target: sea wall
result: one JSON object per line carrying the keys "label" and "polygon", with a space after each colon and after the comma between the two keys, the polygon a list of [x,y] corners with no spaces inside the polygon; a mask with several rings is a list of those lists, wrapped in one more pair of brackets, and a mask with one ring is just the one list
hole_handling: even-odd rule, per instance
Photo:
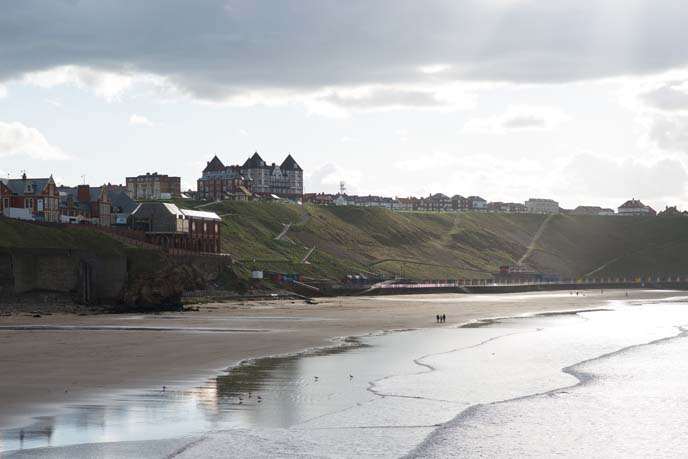
{"label": "sea wall", "polygon": [[0,299],[15,299],[32,292],[46,292],[65,296],[82,303],[94,303],[113,302],[118,298],[128,279],[126,255],[97,255],[88,251],[64,249],[29,249],[13,248],[0,250]]}

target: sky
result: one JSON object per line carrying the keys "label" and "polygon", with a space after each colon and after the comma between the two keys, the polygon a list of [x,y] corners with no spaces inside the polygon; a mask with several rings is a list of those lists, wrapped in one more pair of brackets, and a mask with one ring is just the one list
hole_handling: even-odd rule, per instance
{"label": "sky", "polygon": [[292,154],[305,172],[305,192],[336,192],[343,180],[349,193],[407,197],[439,193],[481,196],[490,201],[523,201],[532,197],[557,199],[564,208],[591,204],[614,208],[634,197],[659,210],[670,204],[688,209],[688,26],[688,2],[677,0],[554,0],[385,0],[200,0],[194,1],[24,0],[3,3],[0,18],[0,177],[53,176],[60,185],[124,183],[125,177],[150,172],[181,176],[183,189],[194,189],[205,163],[217,154],[226,165],[243,163],[255,150],[270,164]]}

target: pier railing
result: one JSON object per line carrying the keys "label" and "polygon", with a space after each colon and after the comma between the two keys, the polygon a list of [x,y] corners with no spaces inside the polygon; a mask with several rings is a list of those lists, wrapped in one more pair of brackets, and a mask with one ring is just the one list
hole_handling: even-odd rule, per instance
{"label": "pier railing", "polygon": [[507,287],[530,286],[584,286],[588,287],[598,285],[606,286],[623,285],[636,285],[640,286],[653,284],[688,284],[688,275],[646,275],[644,276],[618,276],[587,278],[562,278],[557,280],[519,279],[509,280],[479,279],[435,280],[416,282],[383,283],[373,286],[379,289],[440,289],[445,288],[450,289],[465,287]]}

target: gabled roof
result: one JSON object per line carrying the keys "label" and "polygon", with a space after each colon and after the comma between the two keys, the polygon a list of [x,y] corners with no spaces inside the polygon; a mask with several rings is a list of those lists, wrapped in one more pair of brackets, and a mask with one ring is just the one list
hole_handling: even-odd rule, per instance
{"label": "gabled roof", "polygon": [[649,207],[645,205],[639,200],[633,199],[627,201],[618,208],[644,208]]}
{"label": "gabled roof", "polygon": [[119,191],[108,191],[108,196],[114,213],[130,213],[134,211],[139,204],[129,196],[127,192],[117,190]]}
{"label": "gabled roof", "polygon": [[35,193],[41,193],[45,188],[48,184],[52,182],[52,177],[47,178],[37,178],[15,179],[6,179],[5,185],[15,194],[19,195],[23,195],[25,191],[27,182],[31,184]]}
{"label": "gabled roof", "polygon": [[299,171],[303,170],[301,168],[291,155],[292,154],[288,154],[288,155],[281,165],[280,167],[284,170],[290,170]]}
{"label": "gabled roof", "polygon": [[256,151],[244,164],[241,168],[260,168],[267,167],[265,162]]}
{"label": "gabled roof", "polygon": [[[71,195],[74,202],[78,202],[78,187],[58,187],[59,192],[61,201],[66,202],[66,197]],[[89,187],[89,202],[97,202],[100,198],[103,187]],[[107,198],[110,202],[110,194],[111,193],[107,192]]]}
{"label": "gabled roof", "polygon": [[224,164],[223,164],[216,154],[212,159],[212,160],[208,162],[206,168],[202,171],[204,172],[217,171],[223,171],[225,168]]}
{"label": "gabled roof", "polygon": [[448,196],[442,193],[437,193],[433,195],[431,195],[429,199],[442,199],[447,200],[445,199],[450,199]]}

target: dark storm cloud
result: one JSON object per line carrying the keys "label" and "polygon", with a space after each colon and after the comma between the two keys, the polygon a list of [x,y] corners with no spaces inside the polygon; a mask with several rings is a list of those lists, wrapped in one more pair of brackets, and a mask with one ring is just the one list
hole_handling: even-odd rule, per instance
{"label": "dark storm cloud", "polygon": [[[688,64],[687,30],[688,2],[677,0],[602,0],[598,1],[458,0],[294,0],[264,1],[208,0],[194,1],[166,0],[128,1],[116,0],[26,0],[3,3],[0,18],[0,81],[18,77],[24,73],[64,65],[82,65],[104,70],[154,73],[165,76],[198,97],[217,98],[250,89],[313,89],[323,87],[453,80],[490,80],[525,82],[555,82],[657,71]],[[419,72],[419,66],[446,64],[449,69],[430,75]]]}

